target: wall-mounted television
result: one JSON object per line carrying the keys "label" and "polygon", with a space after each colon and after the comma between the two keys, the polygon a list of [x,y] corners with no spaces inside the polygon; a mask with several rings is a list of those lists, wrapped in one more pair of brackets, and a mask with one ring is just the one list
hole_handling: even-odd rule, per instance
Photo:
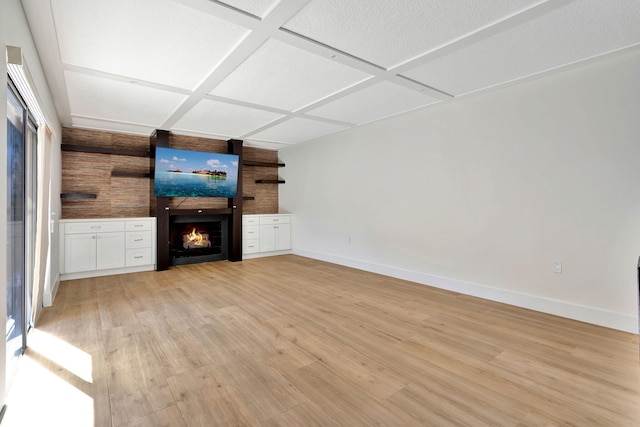
{"label": "wall-mounted television", "polygon": [[155,197],[212,197],[233,198],[237,195],[239,157],[237,155],[195,151],[171,148],[157,147],[155,156],[154,193]]}

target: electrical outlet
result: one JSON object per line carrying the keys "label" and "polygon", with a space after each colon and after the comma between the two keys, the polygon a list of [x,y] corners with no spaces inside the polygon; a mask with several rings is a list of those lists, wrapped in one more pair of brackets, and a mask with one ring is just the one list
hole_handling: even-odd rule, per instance
{"label": "electrical outlet", "polygon": [[552,271],[555,273],[562,273],[562,261],[556,260],[555,260],[554,259],[552,267]]}

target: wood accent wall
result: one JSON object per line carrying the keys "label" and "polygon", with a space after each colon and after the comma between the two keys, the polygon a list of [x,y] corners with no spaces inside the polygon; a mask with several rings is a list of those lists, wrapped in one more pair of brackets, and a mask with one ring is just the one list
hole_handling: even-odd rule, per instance
{"label": "wood accent wall", "polygon": [[[267,214],[279,212],[278,184],[256,184],[255,180],[261,179],[278,180],[278,168],[250,166],[245,165],[243,171],[243,187],[244,196],[249,196],[254,197],[254,200],[245,200],[243,204],[243,214]],[[244,161],[258,161],[276,163],[278,162],[278,155],[277,151],[248,147],[244,146]]]}
{"label": "wood accent wall", "polygon": [[[150,158],[108,154],[62,151],[62,194],[96,194],[96,199],[62,199],[62,219],[92,218],[143,217],[155,214],[155,201],[152,195],[152,177],[128,177],[112,176],[112,172],[126,172],[142,174],[150,172]],[[245,200],[243,206],[243,214],[265,214],[278,212],[278,184],[256,184],[255,179],[278,179],[278,168],[245,166],[243,175],[244,196],[253,196],[256,200]],[[62,128],[62,144],[129,150],[148,151],[150,147],[149,137],[73,128]],[[169,138],[169,147],[191,150],[227,153],[227,141],[171,134]],[[172,198],[169,206],[184,208],[227,208],[227,199],[215,198]],[[277,162],[277,151],[244,146],[244,160]]]}
{"label": "wood accent wall", "polygon": [[[62,151],[62,194],[96,194],[96,199],[62,199],[62,219],[91,218],[142,217],[149,216],[149,198],[151,180],[147,178],[116,177],[111,175],[112,171],[120,171],[149,173],[150,158],[118,155]],[[80,129],[62,128],[62,144],[149,151],[149,138],[147,137]]]}

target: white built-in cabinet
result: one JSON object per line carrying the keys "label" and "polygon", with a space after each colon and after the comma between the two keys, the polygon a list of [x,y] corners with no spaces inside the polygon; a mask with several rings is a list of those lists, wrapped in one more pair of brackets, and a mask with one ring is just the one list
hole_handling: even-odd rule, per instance
{"label": "white built-in cabinet", "polygon": [[151,270],[155,270],[155,237],[156,233],[155,218],[124,218],[122,219],[68,220],[60,220],[61,270],[61,279],[70,279]]}
{"label": "white built-in cabinet", "polygon": [[260,256],[266,256],[290,253],[291,249],[291,214],[270,214],[268,215],[243,215],[243,258],[250,258]]}

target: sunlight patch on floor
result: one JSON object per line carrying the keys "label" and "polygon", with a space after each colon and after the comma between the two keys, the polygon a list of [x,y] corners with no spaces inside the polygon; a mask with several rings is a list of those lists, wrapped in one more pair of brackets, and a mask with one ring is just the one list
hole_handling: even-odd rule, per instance
{"label": "sunlight patch on floor", "polygon": [[[94,398],[82,391],[83,386],[91,383],[92,373],[92,363],[90,355],[42,331],[32,330],[29,334],[29,347],[18,363],[17,371],[11,383],[6,401],[7,409],[1,427],[22,427],[60,425],[78,427],[94,427]],[[51,420],[64,420],[64,424],[54,424]]]}
{"label": "sunlight patch on floor", "polygon": [[34,328],[29,332],[29,348],[35,351],[41,355],[85,381],[90,383],[93,381],[92,376],[92,360],[91,355],[50,334]]}

